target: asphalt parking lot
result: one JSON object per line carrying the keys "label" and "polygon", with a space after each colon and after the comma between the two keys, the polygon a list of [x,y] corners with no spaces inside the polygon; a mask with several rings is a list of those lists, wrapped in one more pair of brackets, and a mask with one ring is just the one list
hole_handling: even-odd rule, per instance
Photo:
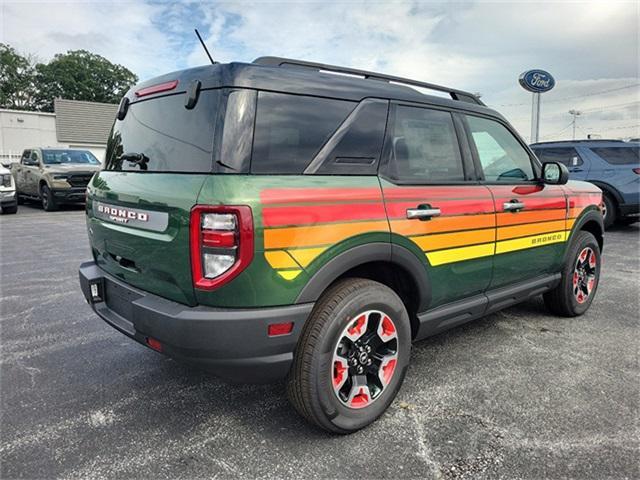
{"label": "asphalt parking lot", "polygon": [[597,298],[588,313],[580,318],[566,319],[550,316],[539,299],[510,309],[414,345],[410,370],[402,390],[389,411],[373,426],[347,437],[330,436],[305,424],[288,405],[281,385],[256,386],[230,385],[138,345],[102,322],[87,306],[78,288],[77,266],[90,257],[82,207],[48,214],[36,207],[21,206],[18,214],[0,217],[1,257],[0,389],[1,395],[0,478],[255,478],[574,478],[579,479],[638,478],[640,389],[639,356],[640,229],[637,224],[607,232],[602,277]]}

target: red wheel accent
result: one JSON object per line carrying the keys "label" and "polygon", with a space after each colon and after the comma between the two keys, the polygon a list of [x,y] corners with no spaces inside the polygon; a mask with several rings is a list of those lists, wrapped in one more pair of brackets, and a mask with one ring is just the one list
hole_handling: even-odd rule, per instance
{"label": "red wheel accent", "polygon": [[385,365],[381,366],[383,380],[385,384],[389,384],[390,381],[394,373],[397,362],[397,360],[396,359],[392,359]]}
{"label": "red wheel accent", "polygon": [[339,388],[343,384],[346,379],[346,375],[348,368],[343,362],[337,360],[334,361],[333,378],[333,382],[334,388]]}
{"label": "red wheel accent", "polygon": [[396,332],[395,327],[389,318],[386,315],[382,321],[382,331],[385,336],[390,336],[394,334]]}
{"label": "red wheel accent", "polygon": [[594,252],[592,250],[589,255],[589,260],[588,258],[589,265],[591,268],[595,268],[596,266],[596,257]]}
{"label": "red wheel accent", "polygon": [[349,405],[353,408],[362,408],[368,405],[370,401],[370,398],[364,387],[360,387],[360,388],[357,394],[353,396]]}
{"label": "red wheel accent", "polygon": [[366,326],[367,322],[367,318],[365,315],[361,315],[361,316],[357,318],[353,325],[348,329],[348,334],[351,336],[357,335],[359,337],[363,332],[363,330]]}

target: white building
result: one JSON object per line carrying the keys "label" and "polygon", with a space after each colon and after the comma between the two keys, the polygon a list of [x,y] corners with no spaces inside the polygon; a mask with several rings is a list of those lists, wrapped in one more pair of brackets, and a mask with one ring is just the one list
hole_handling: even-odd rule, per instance
{"label": "white building", "polygon": [[105,153],[107,138],[116,114],[118,106],[112,104],[56,99],[54,103],[54,113],[35,112],[0,109],[0,162],[19,161],[22,151],[27,148],[46,147],[77,148],[89,150],[102,162]]}

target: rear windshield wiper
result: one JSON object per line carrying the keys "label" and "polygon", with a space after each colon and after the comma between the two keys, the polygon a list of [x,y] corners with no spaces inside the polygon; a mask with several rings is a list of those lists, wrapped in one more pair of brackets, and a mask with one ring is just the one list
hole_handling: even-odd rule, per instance
{"label": "rear windshield wiper", "polygon": [[125,153],[121,155],[115,160],[122,162],[123,161],[127,161],[134,165],[138,165],[141,170],[147,170],[147,164],[149,161],[148,157],[142,153]]}

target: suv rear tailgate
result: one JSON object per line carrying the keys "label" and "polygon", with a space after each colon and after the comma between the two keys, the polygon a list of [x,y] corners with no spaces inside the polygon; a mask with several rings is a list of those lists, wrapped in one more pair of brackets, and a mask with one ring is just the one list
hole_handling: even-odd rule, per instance
{"label": "suv rear tailgate", "polygon": [[207,175],[195,174],[182,175],[159,173],[143,174],[135,172],[115,172],[101,171],[93,180],[90,189],[90,199],[87,205],[87,220],[90,241],[95,260],[102,269],[128,283],[141,289],[187,305],[195,305],[196,301],[192,283],[189,248],[189,217],[191,208],[196,204],[197,196]]}

